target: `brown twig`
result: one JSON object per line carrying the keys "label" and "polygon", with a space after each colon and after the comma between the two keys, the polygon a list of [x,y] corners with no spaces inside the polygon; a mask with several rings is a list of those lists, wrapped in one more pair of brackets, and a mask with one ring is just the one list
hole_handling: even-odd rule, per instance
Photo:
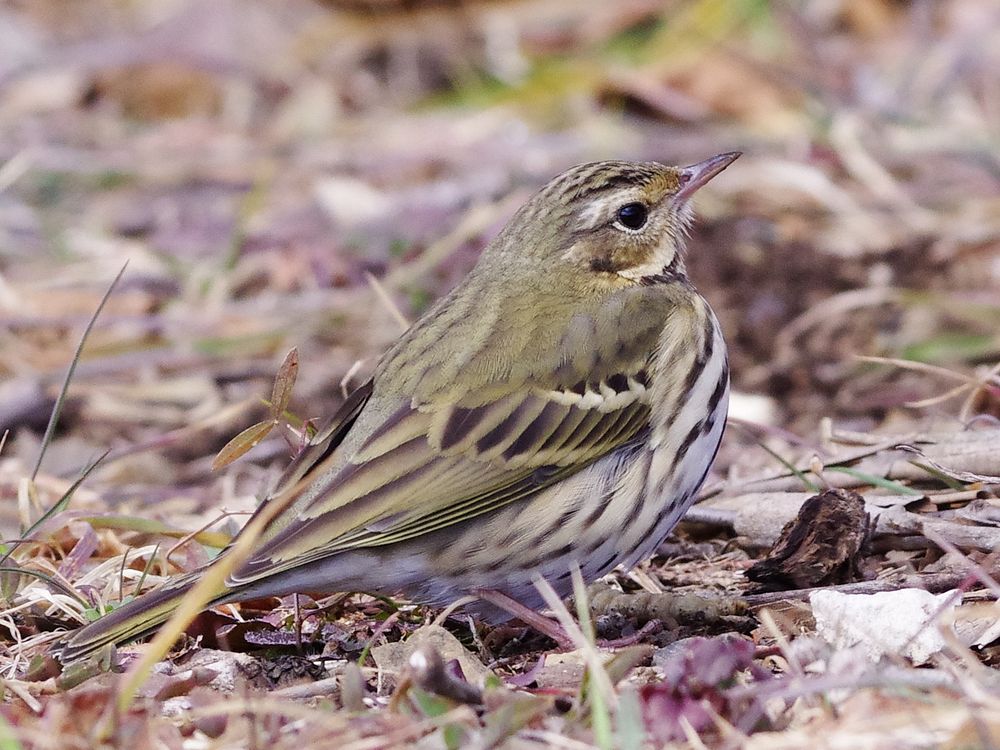
{"label": "brown twig", "polygon": [[858,582],[832,586],[745,595],[742,599],[750,609],[754,609],[784,601],[805,601],[815,591],[835,591],[847,594],[869,594],[914,587],[924,589],[932,593],[939,593],[960,586],[967,577],[967,573],[943,573],[909,576],[893,581],[883,580]]}

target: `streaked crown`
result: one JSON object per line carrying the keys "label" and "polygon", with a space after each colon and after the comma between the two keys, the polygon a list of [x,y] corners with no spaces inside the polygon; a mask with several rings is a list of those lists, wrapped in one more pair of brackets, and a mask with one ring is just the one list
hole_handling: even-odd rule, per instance
{"label": "streaked crown", "polygon": [[509,260],[511,254],[527,260],[555,263],[585,272],[593,284],[619,287],[625,284],[650,283],[654,279],[683,278],[682,243],[691,214],[689,200],[694,192],[738,157],[739,153],[726,153],[688,167],[674,167],[652,162],[603,161],[577,166],[556,177],[530,200],[516,215],[490,251]]}

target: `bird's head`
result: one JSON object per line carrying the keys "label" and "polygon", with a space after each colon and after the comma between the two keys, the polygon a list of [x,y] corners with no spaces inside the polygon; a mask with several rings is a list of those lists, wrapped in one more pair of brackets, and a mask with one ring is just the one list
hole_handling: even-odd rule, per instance
{"label": "bird's head", "polygon": [[655,162],[604,161],[577,166],[553,179],[517,213],[494,248],[506,260],[529,260],[533,266],[542,265],[565,272],[588,288],[611,290],[637,284],[661,283],[684,278],[683,243],[691,215],[690,199],[696,191],[740,156],[739,152],[727,152],[687,167],[666,166]]}

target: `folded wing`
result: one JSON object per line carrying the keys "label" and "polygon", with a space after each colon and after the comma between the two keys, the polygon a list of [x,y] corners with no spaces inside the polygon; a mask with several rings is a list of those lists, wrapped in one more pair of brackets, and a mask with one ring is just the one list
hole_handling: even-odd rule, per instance
{"label": "folded wing", "polygon": [[232,576],[230,585],[245,584],[346,550],[397,543],[474,517],[528,497],[639,436],[648,421],[648,394],[643,371],[619,373],[592,384],[579,383],[569,388],[541,388],[530,384],[484,403],[480,392],[475,403],[454,402],[425,404],[401,403],[372,430],[347,459],[332,471],[328,466],[331,449],[312,449],[312,465],[300,460],[282,487],[294,495],[296,486],[309,491],[310,500],[299,508],[295,518],[265,542]]}

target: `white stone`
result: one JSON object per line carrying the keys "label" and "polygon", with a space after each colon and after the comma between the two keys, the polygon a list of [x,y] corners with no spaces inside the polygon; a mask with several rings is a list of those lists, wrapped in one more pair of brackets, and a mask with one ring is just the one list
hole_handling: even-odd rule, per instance
{"label": "white stone", "polygon": [[950,621],[951,613],[960,599],[953,590],[936,596],[922,589],[911,588],[872,594],[848,594],[827,590],[817,591],[809,596],[818,635],[836,648],[861,647],[868,658],[876,662],[885,654],[901,654],[917,664],[927,663],[931,656],[946,647],[938,623]]}

